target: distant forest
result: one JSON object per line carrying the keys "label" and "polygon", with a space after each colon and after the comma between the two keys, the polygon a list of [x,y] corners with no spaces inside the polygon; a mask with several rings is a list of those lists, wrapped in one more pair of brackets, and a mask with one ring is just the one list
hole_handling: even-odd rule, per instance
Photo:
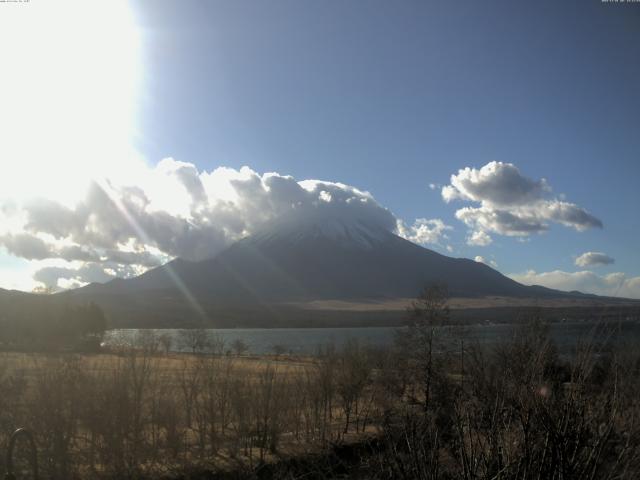
{"label": "distant forest", "polygon": [[97,348],[107,325],[106,318],[101,308],[94,303],[80,304],[71,304],[63,299],[50,296],[13,294],[0,297],[0,345],[4,348],[25,350],[70,347]]}

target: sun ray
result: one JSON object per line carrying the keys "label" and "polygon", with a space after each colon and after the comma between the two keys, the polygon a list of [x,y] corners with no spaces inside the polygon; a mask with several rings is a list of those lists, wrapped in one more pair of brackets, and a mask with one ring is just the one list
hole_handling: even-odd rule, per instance
{"label": "sun ray", "polygon": [[[118,194],[111,186],[108,180],[104,179],[96,179],[97,184],[114,204],[120,213],[134,231],[140,240],[146,245],[152,245],[154,243],[144,230],[139,224],[120,199]],[[183,281],[170,264],[165,264],[163,267],[176,287],[185,298],[188,303],[203,321],[207,321],[209,317],[204,309]]]}

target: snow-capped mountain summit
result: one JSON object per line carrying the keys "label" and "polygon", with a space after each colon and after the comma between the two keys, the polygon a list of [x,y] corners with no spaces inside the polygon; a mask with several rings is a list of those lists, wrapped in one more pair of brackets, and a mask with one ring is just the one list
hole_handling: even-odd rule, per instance
{"label": "snow-capped mountain summit", "polygon": [[246,239],[253,244],[283,243],[293,245],[321,239],[334,242],[348,248],[370,250],[393,239],[394,235],[386,229],[376,225],[368,224],[362,220],[351,220],[339,218],[323,217],[289,219],[271,223]]}
{"label": "snow-capped mountain summit", "polygon": [[467,297],[489,295],[520,296],[531,295],[531,287],[526,287],[506,277],[486,265],[467,259],[448,257],[412,243],[375,224],[368,224],[364,221],[323,216],[314,218],[302,217],[271,223],[258,232],[235,243],[212,259],[196,262],[190,262],[178,259],[133,279],[114,281],[104,285],[94,285],[89,288],[94,291],[125,292],[178,289],[187,291],[196,298],[219,302],[255,302],[264,303],[336,299],[415,297],[424,286],[437,282],[447,285],[452,295]]}
{"label": "snow-capped mountain summit", "polygon": [[[151,324],[170,326],[209,323],[220,325],[303,326],[326,324],[329,313],[301,309],[293,305],[307,305],[314,301],[331,300],[363,302],[414,298],[424,287],[434,283],[446,284],[452,297],[515,297],[534,299],[550,299],[563,298],[571,301],[584,295],[522,285],[484,264],[469,259],[448,257],[410,242],[392,233],[382,225],[362,219],[351,220],[337,217],[299,217],[270,223],[258,232],[235,243],[213,258],[197,262],[177,259],[135,278],[114,280],[106,284],[95,284],[67,293],[74,300],[96,302],[107,311],[118,325]],[[370,317],[362,316],[358,322],[371,322]]]}

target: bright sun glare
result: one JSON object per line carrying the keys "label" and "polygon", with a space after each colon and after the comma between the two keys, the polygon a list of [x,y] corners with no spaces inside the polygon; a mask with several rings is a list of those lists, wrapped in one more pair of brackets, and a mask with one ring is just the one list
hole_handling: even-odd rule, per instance
{"label": "bright sun glare", "polygon": [[141,79],[140,40],[129,6],[125,1],[111,0],[107,2],[62,0],[7,4],[0,16],[0,57],[2,61],[2,77],[0,85],[0,156],[3,160],[3,174],[0,178],[0,196],[19,199],[42,195],[68,204],[78,199],[86,187],[88,179],[106,176],[117,178],[139,162],[131,147],[135,127],[136,101]]}

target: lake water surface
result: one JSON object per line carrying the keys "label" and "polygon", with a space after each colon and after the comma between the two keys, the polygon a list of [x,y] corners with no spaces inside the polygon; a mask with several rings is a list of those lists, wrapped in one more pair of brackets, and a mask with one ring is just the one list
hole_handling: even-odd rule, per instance
{"label": "lake water surface", "polygon": [[[295,354],[312,354],[329,345],[335,345],[338,349],[348,341],[355,339],[362,345],[375,346],[388,346],[393,343],[397,327],[367,327],[363,328],[293,328],[271,329],[209,329],[205,332],[213,344],[215,340],[223,340],[226,350],[231,349],[232,342],[240,338],[249,348],[248,353],[259,355],[273,353],[276,346],[283,351]],[[550,326],[550,333],[561,352],[570,353],[580,340],[594,335],[598,340],[608,339],[613,342],[627,341],[637,344],[640,340],[640,324],[636,322],[622,322],[604,327],[600,324],[585,322],[556,323]],[[151,334],[160,335],[169,335],[171,339],[171,350],[175,352],[189,351],[190,347],[185,342],[184,331],[179,329],[147,330],[131,329],[109,330],[105,336],[104,345],[111,348],[120,345],[135,346]],[[515,333],[516,325],[474,325],[464,327],[465,344],[493,345],[509,339]]]}

